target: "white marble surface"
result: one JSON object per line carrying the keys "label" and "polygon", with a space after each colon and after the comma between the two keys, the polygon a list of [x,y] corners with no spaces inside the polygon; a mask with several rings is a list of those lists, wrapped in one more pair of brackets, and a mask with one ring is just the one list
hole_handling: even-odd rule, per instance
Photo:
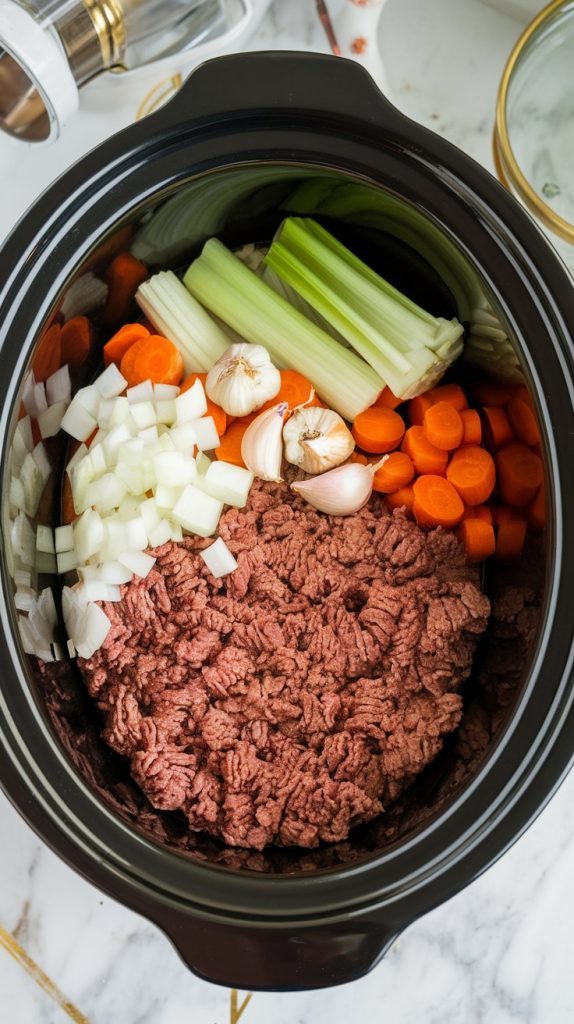
{"label": "white marble surface", "polygon": [[[349,1019],[404,1024],[564,1024],[574,1020],[574,976],[571,968],[574,852],[574,775],[565,784],[531,829],[499,863],[466,890],[408,929],[373,974],[358,983],[321,993],[254,996],[240,1019],[247,1024],[341,1024]],[[86,1024],[226,1024],[233,1020],[230,993],[195,979],[183,966],[168,941],[155,927],[105,897],[69,870],[35,837],[4,798],[0,799],[0,1020],[8,1024],[64,1024],[71,1019]],[[393,99],[403,111],[448,137],[489,167],[491,125],[497,82],[506,56],[520,30],[519,24],[474,0],[388,0],[381,39]],[[44,153],[40,160],[16,144],[0,139],[0,238],[39,190],[64,166],[109,129],[90,96],[58,148]],[[325,49],[323,36],[315,20],[312,0],[277,0],[251,44],[258,48]],[[7,948],[10,933],[59,990],[59,994],[30,966],[17,961]],[[134,116],[129,103],[112,117],[113,125]]]}

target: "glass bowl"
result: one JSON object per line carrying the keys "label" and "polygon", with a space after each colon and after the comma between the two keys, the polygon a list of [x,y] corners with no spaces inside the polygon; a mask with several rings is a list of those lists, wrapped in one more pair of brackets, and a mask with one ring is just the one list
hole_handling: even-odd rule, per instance
{"label": "glass bowl", "polygon": [[574,0],[553,0],[526,28],[509,57],[499,88],[494,135],[494,158],[499,178],[526,206],[540,223],[574,274]]}

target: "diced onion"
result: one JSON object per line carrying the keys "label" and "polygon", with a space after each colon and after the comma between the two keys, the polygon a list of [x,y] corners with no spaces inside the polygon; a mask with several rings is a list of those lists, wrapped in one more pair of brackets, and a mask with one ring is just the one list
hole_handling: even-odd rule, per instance
{"label": "diced onion", "polygon": [[152,403],[154,400],[154,388],[150,380],[147,380],[127,389],[126,396],[130,405],[145,402]]}
{"label": "diced onion", "polygon": [[107,470],[107,462],[105,453],[103,443],[93,443],[90,447],[90,456],[95,477],[96,476],[100,475]]}
{"label": "diced onion", "polygon": [[176,418],[176,408],[174,399],[168,400],[160,400],[155,402],[156,414],[156,419],[158,424],[163,424],[170,425],[174,423]]}
{"label": "diced onion", "polygon": [[159,509],[163,511],[171,511],[177,502],[181,494],[181,487],[173,486],[168,486],[164,484],[158,484],[155,494],[155,499]]}
{"label": "diced onion", "polygon": [[71,396],[71,382],[68,364],[65,364],[47,379],[45,385],[48,404],[51,406],[61,402],[69,403]]}
{"label": "diced onion", "polygon": [[108,400],[119,396],[127,386],[127,382],[113,361],[95,381],[94,385],[102,399]]}
{"label": "diced onion", "polygon": [[159,525],[161,519],[155,498],[150,498],[142,503],[139,510],[147,531],[149,540],[151,532]]}
{"label": "diced onion", "polygon": [[83,407],[81,403],[73,399],[64,416],[61,423],[61,428],[77,440],[82,441],[86,441],[97,427],[96,419]]}
{"label": "diced onion", "polygon": [[156,559],[142,551],[128,551],[118,556],[118,561],[137,576],[141,578],[145,578],[154,566]]}
{"label": "diced onion", "polygon": [[60,575],[64,574],[77,568],[79,563],[75,551],[66,551],[57,554],[57,570]]}
{"label": "diced onion", "polygon": [[193,386],[175,399],[176,413],[177,421],[178,425],[194,421],[205,415],[207,411],[207,403],[203,386],[200,380],[198,379],[194,382]]}
{"label": "diced onion", "polygon": [[179,394],[180,388],[174,385],[160,384],[154,384],[153,387],[154,397],[157,402],[174,400]]}
{"label": "diced onion", "polygon": [[210,451],[216,449],[219,445],[219,437],[212,416],[207,416],[194,421],[193,426],[197,441],[197,445],[200,451]]}
{"label": "diced onion", "polygon": [[85,611],[78,625],[77,635],[73,638],[78,654],[84,658],[89,658],[103,645],[111,626],[110,621],[101,608],[96,604],[91,603],[86,606]]}
{"label": "diced onion", "polygon": [[131,416],[139,430],[143,430],[156,425],[156,416],[154,404],[150,401],[140,401],[130,406]]}
{"label": "diced onion", "polygon": [[36,535],[36,547],[37,551],[53,554],[55,551],[55,543],[53,529],[44,525],[38,525]]}
{"label": "diced onion", "polygon": [[27,517],[23,512],[19,512],[12,524],[11,529],[12,552],[19,558],[24,566],[33,567],[35,560],[35,553],[36,541],[35,532],[30,523]]}
{"label": "diced onion", "polygon": [[107,583],[100,580],[87,580],[82,583],[81,587],[85,601],[102,601],[117,602],[121,600],[121,594],[119,585]]}
{"label": "diced onion", "polygon": [[86,499],[87,505],[91,505],[100,513],[107,512],[117,508],[127,493],[127,490],[123,482],[114,473],[105,473],[104,475],[88,484],[86,491]]}
{"label": "diced onion", "polygon": [[212,461],[201,479],[201,487],[213,497],[229,505],[242,509],[246,504],[253,481],[253,474],[243,468],[220,461]]}
{"label": "diced onion", "polygon": [[83,443],[81,443],[74,454],[67,463],[66,471],[71,480],[73,468],[88,454],[88,447]]}
{"label": "diced onion", "polygon": [[150,547],[155,548],[159,547],[166,543],[172,539],[172,530],[170,522],[166,519],[162,519],[159,523],[149,534]]}
{"label": "diced onion", "polygon": [[26,500],[24,486],[21,479],[15,476],[11,476],[10,480],[9,497],[10,504],[17,510],[23,510],[26,505]]}
{"label": "diced onion", "polygon": [[120,397],[116,398],[113,410],[109,419],[109,424],[110,428],[123,423],[130,418],[130,407],[127,399],[124,395]]}
{"label": "diced onion", "polygon": [[190,532],[203,537],[211,536],[216,530],[223,508],[223,503],[217,500],[190,484],[186,486],[176,505],[173,510],[173,517],[182,527]]}
{"label": "diced onion", "polygon": [[184,486],[185,484],[192,483],[196,476],[195,461],[192,456],[186,456],[181,452],[173,452],[165,451],[155,455],[152,461],[157,483],[172,487]]}
{"label": "diced onion", "polygon": [[220,578],[233,572],[237,569],[238,564],[235,558],[225,543],[222,538],[218,538],[213,544],[199,553],[207,566],[210,572],[215,578]]}
{"label": "diced onion", "polygon": [[104,542],[104,524],[99,514],[94,509],[88,508],[76,522],[73,528],[75,549],[80,563],[85,562],[92,556],[99,552]]}
{"label": "diced onion", "polygon": [[197,443],[197,440],[193,423],[187,423],[174,427],[170,432],[170,437],[176,448],[179,451],[192,453]]}
{"label": "diced onion", "polygon": [[78,390],[74,395],[73,402],[79,404],[96,419],[102,396],[94,383]]}
{"label": "diced onion", "polygon": [[55,528],[55,549],[56,553],[60,553],[74,550],[74,529],[72,525],[64,525]]}
{"label": "diced onion", "polygon": [[61,401],[50,406],[38,416],[38,424],[40,432],[42,438],[54,437],[60,429],[64,415],[68,406],[66,401]]}

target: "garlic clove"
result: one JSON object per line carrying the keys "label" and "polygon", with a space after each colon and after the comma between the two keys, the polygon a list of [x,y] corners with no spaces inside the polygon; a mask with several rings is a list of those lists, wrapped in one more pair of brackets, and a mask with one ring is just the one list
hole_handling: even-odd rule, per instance
{"label": "garlic clove", "polygon": [[347,463],[313,478],[307,480],[292,483],[290,488],[316,509],[330,515],[340,516],[353,514],[361,509],[370,499],[373,489],[373,479],[375,471],[381,466],[388,456],[386,456],[375,464],[367,466],[357,463]]}
{"label": "garlic clove", "polygon": [[282,482],[281,471],[283,452],[283,426],[288,410],[288,403],[283,402],[264,411],[257,416],[248,427],[242,439],[241,454],[247,468],[258,478],[265,481]]}
{"label": "garlic clove", "polygon": [[285,443],[285,457],[288,462],[298,466],[306,472],[314,474],[322,473],[342,464],[354,450],[355,444],[351,433],[340,416],[332,410],[315,407],[308,408],[300,406],[284,427],[283,435]]}
{"label": "garlic clove", "polygon": [[205,389],[209,398],[224,409],[227,414],[239,417],[249,414],[277,395],[281,385],[280,373],[271,362],[270,356],[264,346],[246,343],[234,343],[227,349],[210,370],[207,376]]}

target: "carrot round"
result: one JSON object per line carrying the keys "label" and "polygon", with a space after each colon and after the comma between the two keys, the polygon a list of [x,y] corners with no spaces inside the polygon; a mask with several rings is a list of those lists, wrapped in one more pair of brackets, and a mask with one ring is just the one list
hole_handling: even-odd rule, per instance
{"label": "carrot round", "polygon": [[133,307],[135,294],[139,286],[148,278],[149,274],[146,266],[129,252],[122,252],[115,257],[107,269],[104,278],[109,288],[104,314],[104,322],[112,325],[128,320]]}
{"label": "carrot round", "polygon": [[243,437],[249,424],[240,423],[237,419],[232,425],[228,427],[223,437],[221,437],[219,446],[216,450],[216,455],[218,460],[230,463],[237,466],[245,467],[241,452],[241,448]]}
{"label": "carrot round", "polygon": [[507,505],[498,505],[493,508],[493,525],[498,526],[515,519],[521,519],[522,517],[519,511]]}
{"label": "carrot round", "polygon": [[490,525],[494,525],[493,514],[491,507],[487,505],[479,505],[477,506],[473,506],[472,509],[475,518],[477,518],[490,524]]}
{"label": "carrot round", "polygon": [[358,463],[364,465],[369,465],[369,460],[367,456],[359,452],[355,451],[350,455],[349,461],[353,463]]}
{"label": "carrot round", "polygon": [[35,381],[39,383],[44,381],[62,366],[62,343],[61,338],[62,330],[60,324],[56,323],[45,331],[39,340],[33,358],[32,365]]}
{"label": "carrot round", "polygon": [[543,471],[541,459],[526,446],[518,442],[514,442],[505,446],[497,453],[496,461],[499,489],[503,501],[513,507],[524,507],[532,501],[543,482]]}
{"label": "carrot round", "polygon": [[[228,419],[226,413],[220,406],[213,402],[206,395],[207,407],[207,415],[213,418],[216,430],[221,439],[226,430]],[[183,393],[193,386],[196,380],[200,380],[204,387],[204,389],[207,377],[207,373],[191,373],[182,383],[180,387],[180,393]]]}
{"label": "carrot round", "polygon": [[413,511],[418,524],[423,526],[453,528],[461,522],[464,514],[464,503],[455,488],[444,477],[432,474],[418,477],[413,486],[414,494]]}
{"label": "carrot round", "polygon": [[251,415],[253,419],[261,412],[282,402],[286,402],[290,410],[304,404],[311,406],[318,406],[322,404],[316,395],[310,402],[310,397],[314,390],[310,381],[302,374],[297,371],[288,369],[280,371],[281,383],[279,392],[271,399],[266,402]]}
{"label": "carrot round", "polygon": [[103,351],[104,365],[107,366],[114,362],[119,368],[124,355],[133,344],[142,338],[150,336],[150,332],[144,324],[140,323],[131,323],[125,325],[118,330],[103,347]]}
{"label": "carrot round", "polygon": [[460,411],[460,415],[463,426],[463,436],[462,443],[465,445],[471,444],[476,445],[480,445],[482,440],[482,428],[479,413],[473,409],[465,409]]}
{"label": "carrot round", "polygon": [[395,410],[398,406],[402,404],[403,400],[394,395],[390,388],[387,385],[383,390],[374,404],[374,406],[379,406]]}
{"label": "carrot round", "polygon": [[379,406],[371,406],[356,417],[352,427],[352,433],[355,441],[362,450],[375,454],[391,452],[399,446],[405,432],[405,425],[400,415],[391,409]]}
{"label": "carrot round", "polygon": [[503,523],[498,527],[496,539],[496,549],[495,553],[497,558],[502,561],[512,561],[518,559],[522,552],[526,535],[527,524],[523,520],[513,519]]}
{"label": "carrot round", "polygon": [[483,407],[481,410],[481,416],[483,432],[483,441],[486,447],[491,451],[495,451],[512,441],[514,437],[511,425],[506,412],[504,408],[497,406],[491,407]]}
{"label": "carrot round", "polygon": [[427,440],[436,447],[442,450],[451,451],[458,447],[462,442],[464,430],[462,421],[458,411],[448,402],[441,401],[430,407],[425,414],[423,428]]}
{"label": "carrot round", "polygon": [[414,490],[412,485],[408,485],[393,493],[385,495],[385,504],[390,511],[399,508],[405,508],[412,513],[414,502]]}
{"label": "carrot round", "polygon": [[531,407],[521,398],[512,398],[507,405],[507,412],[510,424],[517,440],[529,446],[538,444],[540,440],[540,434],[537,421],[536,416]]}
{"label": "carrot round", "polygon": [[482,380],[475,380],[468,384],[468,388],[474,399],[477,405],[490,407],[505,406],[509,400],[513,397],[514,391],[514,385],[507,384],[489,379]]}
{"label": "carrot round", "polygon": [[465,393],[460,385],[452,383],[440,385],[430,390],[427,394],[433,405],[441,402],[445,402],[451,405],[456,410],[460,412],[468,407],[468,402]]}
{"label": "carrot round", "polygon": [[484,449],[478,446],[464,446],[454,453],[446,472],[447,480],[454,486],[461,497],[468,506],[480,505],[487,501],[494,489],[496,481],[496,473],[494,461],[489,453]]}
{"label": "carrot round", "polygon": [[411,400],[408,405],[408,417],[410,425],[422,426],[424,422],[424,416],[433,403],[426,393]]}
{"label": "carrot round", "polygon": [[527,509],[527,523],[536,530],[540,531],[544,529],[546,522],[545,495],[544,487],[542,485]]}
{"label": "carrot round", "polygon": [[66,322],[62,328],[61,340],[62,348],[62,364],[68,363],[72,368],[78,368],[86,361],[90,354],[93,342],[93,332],[90,320],[81,314]]}
{"label": "carrot round", "polygon": [[467,562],[472,563],[480,562],[493,555],[496,547],[496,540],[493,526],[484,520],[477,518],[463,520],[457,531],[459,538],[464,545]]}
{"label": "carrot round", "polygon": [[448,461],[448,453],[432,445],[426,437],[422,426],[412,426],[407,430],[400,449],[411,458],[417,474],[428,474],[445,475]]}
{"label": "carrot round", "polygon": [[176,385],[180,383],[183,375],[183,360],[179,349],[169,340],[159,335],[149,335],[135,342],[127,351],[121,361],[121,372],[130,387],[150,379],[152,383]]}
{"label": "carrot round", "polygon": [[415,474],[413,463],[409,456],[402,452],[396,451],[391,454],[373,476],[373,489],[378,492],[388,494],[398,491],[410,483]]}

